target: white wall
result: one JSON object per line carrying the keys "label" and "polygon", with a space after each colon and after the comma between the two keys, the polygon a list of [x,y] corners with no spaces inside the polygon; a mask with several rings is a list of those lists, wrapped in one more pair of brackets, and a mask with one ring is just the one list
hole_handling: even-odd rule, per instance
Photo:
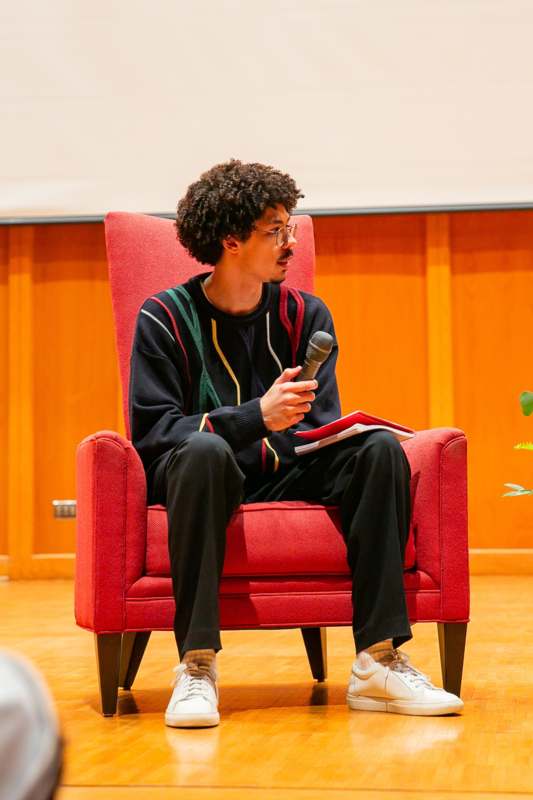
{"label": "white wall", "polygon": [[293,174],[306,195],[302,208],[324,209],[533,202],[533,0],[328,0],[114,0],[10,0],[0,10],[0,217],[101,214],[113,209],[171,213],[187,185],[212,164],[233,157],[270,163]]}

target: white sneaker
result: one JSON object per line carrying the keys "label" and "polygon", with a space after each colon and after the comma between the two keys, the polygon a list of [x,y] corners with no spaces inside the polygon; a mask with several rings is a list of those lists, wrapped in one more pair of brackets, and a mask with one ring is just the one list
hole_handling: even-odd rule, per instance
{"label": "white sneaker", "polygon": [[165,714],[165,725],[173,727],[208,727],[218,725],[220,720],[218,709],[218,690],[216,680],[216,670],[211,670],[208,674],[194,675],[187,670],[187,664],[183,663],[174,668],[176,676],[171,685],[174,689]]}
{"label": "white sneaker", "polygon": [[385,663],[376,662],[369,653],[361,652],[353,663],[347,694],[347,702],[350,709],[370,711],[385,711],[401,714],[429,716],[461,712],[464,706],[463,701],[458,697],[434,686],[428,677],[410,665],[407,654],[394,649],[392,658]]}

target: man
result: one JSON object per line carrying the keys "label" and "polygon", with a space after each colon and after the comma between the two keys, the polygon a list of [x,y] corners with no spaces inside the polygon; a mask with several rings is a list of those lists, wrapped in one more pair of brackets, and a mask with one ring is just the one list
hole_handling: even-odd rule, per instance
{"label": "man", "polygon": [[131,361],[130,410],[133,442],[145,465],[150,501],[167,505],[169,548],[176,609],[175,634],[181,661],[165,717],[166,725],[189,727],[215,725],[219,723],[216,654],[220,648],[218,589],[224,561],[226,525],[239,503],[287,499],[315,500],[339,506],[353,582],[355,658],[347,694],[349,708],[415,714],[443,714],[462,709],[461,699],[434,687],[397,648],[411,638],[403,585],[403,557],[410,522],[409,463],[398,441],[388,432],[373,431],[298,458],[294,452],[294,430],[319,426],[341,415],[335,373],[337,344],[313,381],[297,381],[310,336],[319,329],[335,337],[332,319],[323,301],[309,294],[288,289],[283,285],[297,241],[297,224],[291,215],[301,195],[293,179],[268,166],[232,161],[213,167],[190,186],[177,208],[177,238],[194,258],[215,268],[145,301],[139,314]]}

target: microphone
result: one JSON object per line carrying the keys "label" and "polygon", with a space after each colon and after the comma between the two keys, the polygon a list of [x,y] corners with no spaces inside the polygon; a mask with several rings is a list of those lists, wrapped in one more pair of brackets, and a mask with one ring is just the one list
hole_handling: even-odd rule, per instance
{"label": "microphone", "polygon": [[[328,359],[333,347],[333,338],[329,333],[322,331],[316,331],[309,340],[302,369],[295,381],[313,380],[322,364]],[[281,432],[286,432],[291,429],[287,429]]]}
{"label": "microphone", "polygon": [[333,338],[329,333],[322,331],[316,331],[311,337],[308,344],[302,370],[295,380],[302,381],[314,379],[319,369],[329,356],[333,347]]}

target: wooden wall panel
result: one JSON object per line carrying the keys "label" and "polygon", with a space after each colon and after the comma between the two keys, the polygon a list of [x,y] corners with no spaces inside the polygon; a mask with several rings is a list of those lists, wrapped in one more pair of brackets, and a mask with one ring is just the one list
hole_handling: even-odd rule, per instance
{"label": "wooden wall panel", "polygon": [[34,454],[34,420],[33,393],[34,363],[33,338],[33,288],[34,228],[29,225],[13,226],[9,234],[8,323],[8,472],[7,489],[8,493],[7,512],[9,565],[8,571],[9,577],[22,577],[26,575],[33,553],[34,516],[34,489],[36,481]]}
{"label": "wooden wall panel", "polygon": [[0,554],[7,554],[7,490],[8,466],[6,457],[8,440],[7,422],[8,408],[7,398],[8,354],[8,269],[9,247],[9,228],[0,226],[0,451],[2,455],[0,459]]}
{"label": "wooden wall panel", "polygon": [[39,226],[35,227],[33,291],[35,368],[34,379],[35,436],[35,518],[34,553],[60,553],[74,551],[75,520],[52,518],[52,499],[75,498],[75,450],[78,442],[87,435],[100,429],[116,429],[118,422],[118,379],[103,229],[101,224]]}
{"label": "wooden wall panel", "polygon": [[[533,419],[523,417],[517,403],[520,391],[533,388],[531,352],[531,321],[533,317],[533,212],[319,218],[315,219],[317,259],[316,291],[328,304],[334,316],[341,350],[338,373],[344,412],[359,406],[422,429],[432,424],[454,424],[466,431],[469,441],[470,545],[478,549],[474,561],[486,554],[480,571],[495,571],[495,564],[520,560],[532,564],[533,498],[501,498],[506,480],[533,487],[533,455],[513,450],[514,442],[533,439]],[[17,355],[11,346],[18,341],[16,316],[9,315],[9,280],[16,289],[21,258],[32,280],[25,283],[29,312],[27,354],[33,353],[29,398],[32,417],[22,431],[33,432],[31,462],[34,521],[33,535],[24,533],[28,551],[18,553],[22,517],[11,514],[10,535],[6,536],[8,486],[14,487],[15,470],[0,458],[0,556],[12,543],[19,566],[12,564],[11,575],[29,576],[71,574],[73,562],[60,556],[74,551],[74,522],[52,518],[52,498],[75,498],[75,448],[84,435],[103,428],[123,429],[102,224],[34,226],[26,236],[0,226],[0,333],[0,374],[4,376],[0,391],[0,447],[8,451],[11,429],[7,425],[6,375],[18,376]],[[10,317],[12,338],[6,341]]]}
{"label": "wooden wall panel", "polygon": [[428,395],[429,413],[428,428],[455,426],[453,398],[453,367],[451,279],[451,261],[449,231],[449,214],[427,214],[426,221],[426,278],[427,324],[426,332],[428,360]]}
{"label": "wooden wall panel", "polygon": [[514,443],[526,440],[533,441],[533,417],[523,417],[518,400],[520,392],[533,388],[533,212],[502,212],[498,213],[465,213],[451,216],[451,233],[455,406],[456,424],[466,431],[469,441],[470,542],[472,547],[532,548],[533,544],[533,496],[502,498],[505,482],[512,482],[533,488],[533,453],[513,450]]}
{"label": "wooden wall panel", "polygon": [[327,303],[334,317],[340,350],[338,377],[344,413],[359,408],[385,416],[419,429],[428,427],[428,376],[426,328],[425,249],[425,220],[423,215],[396,215],[390,216],[318,218],[314,220],[317,260],[316,291]]}

